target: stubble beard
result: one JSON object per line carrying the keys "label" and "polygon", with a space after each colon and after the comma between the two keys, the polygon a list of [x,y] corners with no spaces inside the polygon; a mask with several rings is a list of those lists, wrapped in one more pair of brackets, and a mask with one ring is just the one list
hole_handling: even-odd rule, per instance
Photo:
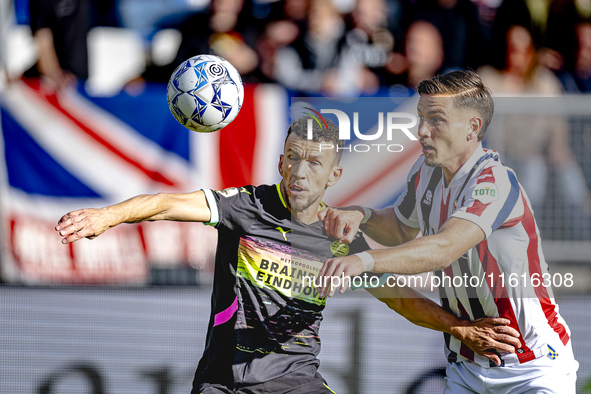
{"label": "stubble beard", "polygon": [[292,197],[288,198],[292,212],[302,212],[308,209],[316,200],[319,196],[313,196],[309,195],[302,198],[303,197]]}
{"label": "stubble beard", "polygon": [[438,162],[436,158],[431,158],[426,155],[424,157],[424,162],[427,166],[432,167],[440,167],[443,165],[439,162]]}
{"label": "stubble beard", "polygon": [[306,196],[297,196],[299,197],[291,196],[288,192],[287,187],[284,187],[283,193],[288,197],[286,201],[292,212],[292,213],[301,212],[306,210],[320,197],[321,193],[313,196],[308,193]]}

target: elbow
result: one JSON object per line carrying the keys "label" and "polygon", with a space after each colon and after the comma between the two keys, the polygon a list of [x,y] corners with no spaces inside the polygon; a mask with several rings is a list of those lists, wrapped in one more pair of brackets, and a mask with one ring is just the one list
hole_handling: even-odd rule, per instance
{"label": "elbow", "polygon": [[435,266],[434,270],[438,270],[440,269],[442,270],[450,266],[455,260],[451,259],[446,256],[441,256],[434,262],[434,266]]}
{"label": "elbow", "polygon": [[445,240],[441,239],[438,244],[433,254],[433,265],[435,270],[444,269],[448,267],[461,256],[451,243]]}

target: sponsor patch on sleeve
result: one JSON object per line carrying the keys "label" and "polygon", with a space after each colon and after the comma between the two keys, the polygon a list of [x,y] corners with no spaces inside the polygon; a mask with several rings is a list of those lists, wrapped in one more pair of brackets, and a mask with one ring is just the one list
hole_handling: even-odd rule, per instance
{"label": "sponsor patch on sleeve", "polygon": [[239,190],[237,188],[233,187],[222,190],[216,192],[218,193],[218,194],[227,198],[238,194],[239,192]]}
{"label": "sponsor patch on sleeve", "polygon": [[488,182],[483,182],[475,186],[472,193],[472,198],[479,201],[483,204],[488,204],[494,201],[498,200],[499,196],[498,188],[497,188],[496,184]]}

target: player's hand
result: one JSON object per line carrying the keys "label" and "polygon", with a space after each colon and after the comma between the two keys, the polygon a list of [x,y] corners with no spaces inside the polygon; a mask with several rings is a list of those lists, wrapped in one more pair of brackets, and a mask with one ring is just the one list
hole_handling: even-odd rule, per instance
{"label": "player's hand", "polygon": [[113,216],[102,209],[83,209],[68,213],[61,218],[55,228],[63,238],[61,242],[64,244],[68,244],[83,238],[93,239],[105,232],[109,228],[114,226]]}
{"label": "player's hand", "polygon": [[351,276],[359,275],[364,272],[364,265],[361,259],[354,255],[349,256],[328,259],[324,264],[318,275],[318,286],[321,298],[327,296],[332,297],[338,289],[340,294],[344,293],[350,282]]}
{"label": "player's hand", "polygon": [[471,321],[467,321],[461,326],[452,328],[452,335],[464,343],[475,352],[491,360],[500,366],[501,360],[494,350],[511,353],[515,353],[516,349],[521,347],[518,331],[509,326],[510,320],[503,318],[491,318],[487,317]]}
{"label": "player's hand", "polygon": [[69,71],[58,68],[52,72],[48,72],[43,75],[47,78],[44,81],[44,87],[53,92],[57,92],[77,86],[77,79],[75,75]]}
{"label": "player's hand", "polygon": [[340,243],[351,243],[353,240],[365,215],[361,208],[339,209],[328,207],[318,213],[319,218],[324,224],[324,229],[327,234],[339,240]]}

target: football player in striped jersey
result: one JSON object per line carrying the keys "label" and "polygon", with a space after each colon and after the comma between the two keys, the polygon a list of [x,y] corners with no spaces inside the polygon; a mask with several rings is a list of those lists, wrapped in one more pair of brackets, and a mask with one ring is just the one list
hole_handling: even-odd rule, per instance
{"label": "football player in striped jersey", "polygon": [[[548,270],[542,251],[539,233],[530,203],[513,170],[503,165],[496,151],[482,148],[482,141],[494,111],[494,103],[490,93],[476,73],[469,71],[458,71],[422,81],[417,88],[420,97],[418,105],[419,126],[418,131],[423,154],[418,159],[408,175],[406,189],[393,206],[379,211],[357,206],[344,209],[329,208],[319,213],[328,233],[345,243],[360,229],[371,238],[389,248],[328,259],[319,275],[322,286],[332,277],[349,277],[367,271],[379,273],[412,274],[435,271],[434,281],[439,290],[443,308],[459,317],[471,320],[486,317],[504,317],[511,321],[510,326],[520,332],[520,345],[515,353],[499,353],[500,365],[491,362],[491,358],[475,352],[449,334],[444,334],[448,363],[445,393],[575,393],[576,374],[578,364],[573,355],[569,328],[560,314],[547,278]],[[339,289],[323,287],[323,293],[332,295]]]}

